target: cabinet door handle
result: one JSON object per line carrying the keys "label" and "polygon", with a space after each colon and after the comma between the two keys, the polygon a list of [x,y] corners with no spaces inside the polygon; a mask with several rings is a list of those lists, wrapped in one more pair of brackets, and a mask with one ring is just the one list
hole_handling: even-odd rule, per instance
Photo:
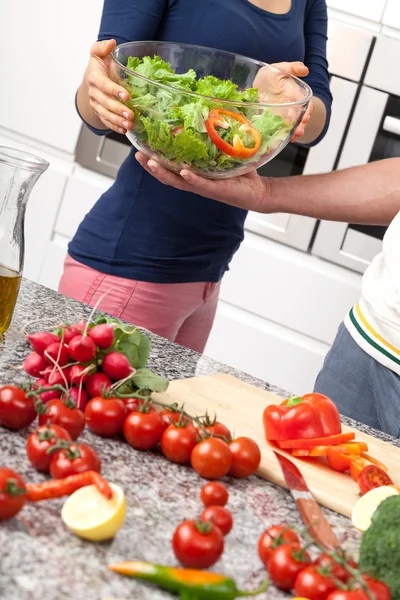
{"label": "cabinet door handle", "polygon": [[383,130],[400,136],[400,119],[394,117],[388,116],[386,116],[383,123]]}

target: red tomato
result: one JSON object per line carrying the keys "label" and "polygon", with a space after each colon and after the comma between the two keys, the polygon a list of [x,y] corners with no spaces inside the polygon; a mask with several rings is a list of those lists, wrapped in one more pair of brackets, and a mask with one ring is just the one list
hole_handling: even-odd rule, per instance
{"label": "red tomato", "polygon": [[270,556],[275,548],[284,544],[293,543],[300,543],[299,535],[285,525],[274,525],[269,528],[260,536],[258,544],[258,554],[263,564],[267,567]]}
{"label": "red tomato", "polygon": [[228,444],[219,438],[209,438],[196,445],[191,454],[191,464],[194,470],[201,476],[207,479],[220,479],[226,475],[231,467],[232,463],[232,455]]}
{"label": "red tomato", "polygon": [[297,543],[291,544],[285,544],[277,547],[273,551],[268,562],[268,572],[273,583],[279,588],[289,591],[293,588],[298,574],[312,562],[308,553],[302,550],[301,545]]}
{"label": "red tomato", "polygon": [[[341,590],[337,590],[333,592],[328,596],[327,600],[369,600],[367,593],[362,589],[358,588],[350,591]],[[388,587],[382,582],[376,581],[362,574],[363,578],[369,586],[370,591],[374,594],[375,600],[391,600],[391,593]]]}
{"label": "red tomato", "polygon": [[[169,410],[165,409],[166,410],[163,410],[159,413],[163,421],[165,429],[170,425],[173,423],[177,423],[181,418],[181,413],[179,412]],[[189,420],[185,415],[181,421],[181,422],[188,423],[190,422],[190,418]]]}
{"label": "red tomato", "polygon": [[100,436],[114,436],[122,431],[123,424],[128,413],[127,409],[122,400],[115,398],[109,398],[95,397],[88,402],[85,409],[85,417],[88,427],[96,434]]}
{"label": "red tomato", "polygon": [[26,489],[25,484],[21,476],[11,469],[5,468],[0,468],[0,521],[9,519],[15,516],[22,508],[26,499]]}
{"label": "red tomato", "polygon": [[297,576],[294,587],[295,595],[306,598],[309,600],[326,600],[330,593],[336,589],[336,586],[333,580],[319,572],[319,568],[314,566],[309,566],[302,570]]}
{"label": "red tomato", "polygon": [[139,412],[135,411],[130,413],[126,419],[123,426],[123,433],[126,440],[132,447],[141,450],[148,450],[156,446],[160,440],[164,430],[162,419],[157,411],[151,410],[148,412]]}
{"label": "red tomato", "polygon": [[358,479],[358,482],[361,494],[362,495],[374,488],[382,486],[393,485],[392,481],[385,471],[379,467],[371,464],[365,467],[361,472]]}
{"label": "red tomato", "polygon": [[29,435],[26,446],[27,456],[32,465],[38,470],[44,472],[49,472],[50,465],[53,455],[47,453],[47,450],[52,447],[57,443],[58,439],[72,441],[72,440],[68,432],[60,426],[51,423],[49,426],[41,426]]}
{"label": "red tomato", "polygon": [[252,439],[245,437],[240,437],[231,442],[229,445],[230,450],[232,454],[232,464],[229,473],[232,476],[238,478],[244,478],[251,475],[256,472],[261,461],[261,453],[259,447]]}
{"label": "red tomato", "polygon": [[96,452],[87,445],[82,443],[78,444],[72,443],[70,447],[56,452],[51,460],[50,467],[50,474],[55,479],[62,479],[71,475],[81,473],[92,470],[94,471],[101,472],[101,462]]}
{"label": "red tomato", "polygon": [[204,424],[204,428],[209,434],[214,435],[223,436],[229,444],[230,440],[231,442],[232,437],[230,432],[228,428],[223,424],[217,421],[211,422],[213,421],[206,420]]}
{"label": "red tomato", "polygon": [[[120,400],[122,400],[127,410],[128,414],[131,412],[138,412],[143,407],[144,403],[145,402],[141,399],[135,398],[124,398]],[[154,404],[150,404],[149,406],[149,410],[151,411],[156,410]]]}
{"label": "red tomato", "polygon": [[[331,575],[335,578],[345,583],[349,580],[350,576],[349,572],[345,568],[334,561],[331,557],[326,554],[322,553],[317,559],[314,564],[322,568],[326,574]],[[352,568],[357,568],[357,564],[355,561],[351,560],[346,557],[348,563]]]}
{"label": "red tomato", "polygon": [[230,511],[224,507],[216,505],[217,506],[209,506],[201,513],[200,520],[205,523],[210,521],[220,529],[224,536],[228,534],[231,530],[233,525],[233,520],[232,515]]}
{"label": "red tomato", "polygon": [[56,424],[64,428],[70,435],[73,440],[77,439],[82,432],[85,426],[85,416],[83,412],[75,408],[68,407],[64,401],[60,399],[54,399],[47,403],[45,413],[39,416],[39,425],[45,425],[49,420],[51,424]]}
{"label": "red tomato", "polygon": [[197,434],[195,428],[190,424],[182,425],[170,424],[161,436],[161,449],[166,457],[173,462],[181,464],[189,463],[192,451],[197,443]]}
{"label": "red tomato", "polygon": [[216,482],[211,482],[204,485],[201,490],[200,497],[202,502],[206,507],[219,505],[220,506],[224,506],[227,504],[229,495],[227,489],[221,482],[215,481]]}
{"label": "red tomato", "polygon": [[0,388],[0,425],[1,425],[12,430],[19,430],[27,427],[33,422],[37,415],[34,404],[33,398],[27,396],[25,392],[16,386],[8,385]]}
{"label": "red tomato", "polygon": [[221,557],[224,547],[224,538],[222,533],[216,525],[208,524],[200,524],[190,520],[182,522],[175,530],[172,541],[172,545],[174,553],[179,562],[186,568],[203,569],[211,567]]}

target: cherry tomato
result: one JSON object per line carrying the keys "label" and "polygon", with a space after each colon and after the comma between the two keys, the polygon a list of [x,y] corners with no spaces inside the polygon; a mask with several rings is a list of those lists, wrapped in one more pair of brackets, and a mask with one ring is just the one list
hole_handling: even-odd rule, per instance
{"label": "cherry tomato", "polygon": [[19,430],[27,427],[34,421],[37,415],[34,404],[33,398],[27,396],[23,390],[16,386],[12,385],[0,387],[0,425],[1,425],[12,430]]}
{"label": "cherry tomato", "polygon": [[25,484],[21,476],[11,469],[5,468],[0,468],[0,521],[10,519],[20,512],[26,500],[26,489]]}
{"label": "cherry tomato", "polygon": [[335,590],[336,586],[333,580],[328,577],[321,574],[319,567],[313,566],[309,566],[302,570],[296,577],[294,588],[296,595],[305,597],[309,600],[326,600],[329,594]]}
{"label": "cherry tomato", "polygon": [[221,557],[224,547],[224,538],[222,533],[219,528],[210,523],[206,524],[188,520],[180,524],[175,530],[172,541],[172,545],[174,553],[179,562],[186,568],[203,569],[211,567]]}
{"label": "cherry tomato", "polygon": [[[328,596],[327,600],[369,600],[367,593],[363,589],[359,588],[351,590],[338,590],[334,591]],[[363,578],[368,585],[370,590],[374,596],[376,600],[391,600],[391,593],[388,587],[382,582],[376,581],[362,574]]]}
{"label": "cherry tomato", "polygon": [[277,587],[288,591],[293,588],[297,575],[312,562],[308,553],[302,550],[301,545],[297,543],[292,543],[279,546],[273,550],[268,562],[268,571],[271,579]]}
{"label": "cherry tomato", "polygon": [[195,429],[192,424],[187,424],[182,426],[174,424],[169,425],[162,435],[161,440],[161,449],[166,457],[173,462],[181,464],[189,463],[192,451],[197,443],[197,434]]}
{"label": "cherry tomato", "polygon": [[128,413],[127,409],[122,400],[115,398],[109,398],[95,397],[88,402],[85,409],[85,418],[89,429],[99,436],[112,436],[116,435],[122,431],[123,424]]}
{"label": "cherry tomato", "polygon": [[224,506],[227,504],[229,495],[227,489],[222,483],[216,481],[205,484],[202,488],[200,493],[200,497],[202,502],[206,507],[211,506]]}
{"label": "cherry tomato", "polygon": [[293,543],[300,543],[299,535],[285,525],[274,525],[269,528],[260,536],[258,544],[258,554],[263,564],[267,567],[270,556],[275,548],[284,544]]}
{"label": "cherry tomato", "polygon": [[94,471],[101,472],[101,462],[96,452],[87,445],[82,443],[78,444],[72,443],[69,448],[59,450],[53,456],[50,463],[50,474],[55,479],[62,479],[71,475],[81,473],[92,470]]}
{"label": "cherry tomato", "polygon": [[219,438],[209,438],[196,445],[191,454],[191,464],[194,470],[201,476],[207,479],[219,479],[223,477],[228,473],[232,463],[232,455],[228,444]]}
{"label": "cherry tomato", "polygon": [[58,439],[72,441],[72,438],[66,430],[59,426],[54,424],[41,426],[29,435],[26,446],[27,456],[32,465],[38,470],[44,472],[49,472],[50,464],[53,455],[47,453],[47,450],[55,445]]}
{"label": "cherry tomato", "polygon": [[259,447],[252,439],[245,437],[240,437],[231,442],[229,445],[230,450],[232,454],[232,464],[229,473],[232,476],[238,478],[244,478],[249,476],[256,472],[261,461],[261,453]]}
{"label": "cherry tomato", "polygon": [[382,486],[393,485],[392,481],[385,471],[379,467],[371,464],[365,467],[361,472],[358,479],[358,482],[361,494],[362,495],[374,488]]}
{"label": "cherry tomato", "polygon": [[159,442],[164,431],[164,427],[162,419],[157,411],[151,410],[148,412],[139,412],[135,411],[130,413],[126,419],[123,426],[123,433],[126,440],[132,447],[141,450],[148,450],[156,446]]}
{"label": "cherry tomato", "polygon": [[181,414],[180,412],[173,411],[165,409],[166,410],[163,410],[159,413],[163,421],[165,429],[171,425],[172,423],[176,423],[180,420],[185,423],[189,423],[190,419],[187,417],[185,415],[181,420]]}
{"label": "cherry tomato", "polygon": [[205,523],[210,521],[220,529],[224,536],[228,534],[231,530],[233,525],[233,520],[232,515],[230,511],[224,507],[216,505],[217,506],[209,506],[201,513],[200,520]]}
{"label": "cherry tomato", "polygon": [[[332,575],[334,578],[346,583],[350,577],[349,572],[341,565],[335,562],[333,558],[322,552],[313,564],[322,568],[326,574]],[[346,557],[347,562],[352,568],[357,568],[357,563],[354,561]]]}
{"label": "cherry tomato", "polygon": [[[141,399],[135,398],[124,398],[120,400],[122,400],[127,410],[127,413],[133,412],[137,412],[141,410],[145,402]],[[152,410],[156,410],[154,405],[150,403],[148,407],[150,411]]]}
{"label": "cherry tomato", "polygon": [[232,437],[230,432],[228,428],[223,424],[217,421],[211,422],[213,421],[206,420],[204,424],[204,428],[209,434],[214,435],[223,436],[229,444],[230,440],[231,442]]}
{"label": "cherry tomato", "polygon": [[39,416],[39,425],[45,425],[49,420],[51,424],[56,424],[65,429],[70,435],[73,440],[77,439],[82,432],[85,426],[85,416],[83,412],[78,409],[68,407],[64,401],[60,399],[54,399],[47,403],[45,413]]}

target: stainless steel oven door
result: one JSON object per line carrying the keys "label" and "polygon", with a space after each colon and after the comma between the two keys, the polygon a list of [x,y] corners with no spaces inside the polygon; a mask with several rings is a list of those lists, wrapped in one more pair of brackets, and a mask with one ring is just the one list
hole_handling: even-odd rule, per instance
{"label": "stainless steel oven door", "polygon": [[119,167],[129,154],[132,146],[127,137],[113,132],[107,136],[99,136],[91,132],[87,127],[83,125],[77,145],[75,159],[77,163],[86,168],[110,177],[115,178],[117,174]]}
{"label": "stainless steel oven door", "polygon": [[[334,167],[356,95],[358,87],[357,83],[335,76],[331,77],[331,91],[334,98],[330,127],[324,139],[315,147],[307,149],[299,145],[290,144],[272,161],[259,170],[260,175],[271,177],[276,177],[327,172],[331,171]],[[304,251],[308,250],[312,239],[317,220],[312,218],[295,215],[279,214],[261,214],[250,212],[245,225],[246,229],[258,234],[275,240]]]}

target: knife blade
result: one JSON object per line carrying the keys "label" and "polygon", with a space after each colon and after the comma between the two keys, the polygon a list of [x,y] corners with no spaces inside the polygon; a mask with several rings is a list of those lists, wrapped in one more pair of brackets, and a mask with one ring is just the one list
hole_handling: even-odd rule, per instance
{"label": "knife blade", "polygon": [[313,496],[309,490],[304,478],[296,465],[286,457],[274,451],[282,470],[287,486],[291,492],[303,521],[307,525],[308,531],[312,538],[329,550],[332,550],[340,547],[340,543]]}

